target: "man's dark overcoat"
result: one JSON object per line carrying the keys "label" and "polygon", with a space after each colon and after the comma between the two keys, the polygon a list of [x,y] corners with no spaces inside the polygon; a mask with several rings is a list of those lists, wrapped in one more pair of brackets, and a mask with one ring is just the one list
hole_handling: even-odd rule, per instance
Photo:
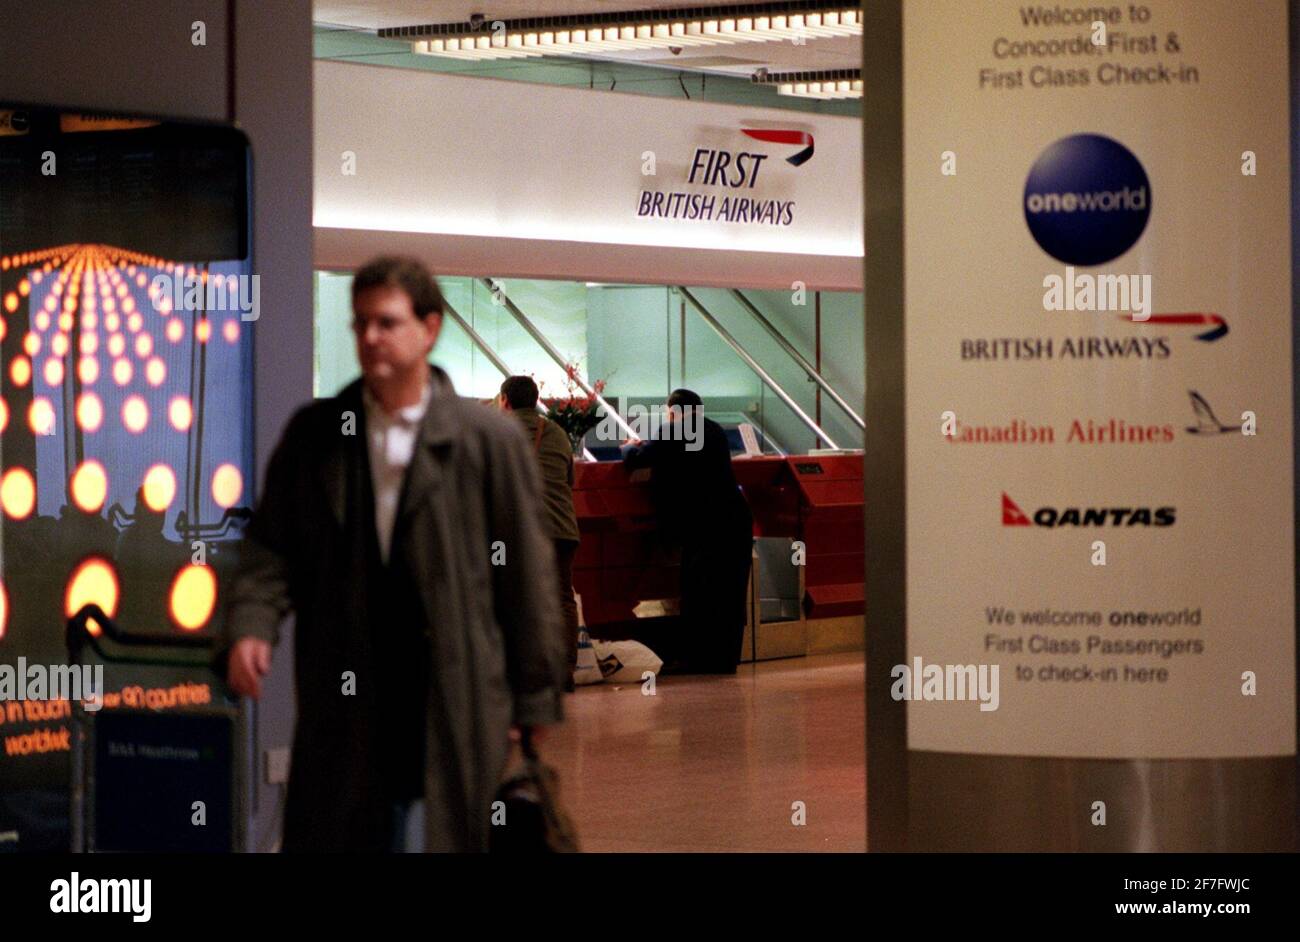
{"label": "man's dark overcoat", "polygon": [[[430,653],[425,773],[426,847],[432,851],[486,850],[492,800],[507,761],[509,726],[559,723],[565,655],[553,570],[553,547],[542,531],[537,465],[518,421],[456,393],[445,373],[434,367],[432,398],[420,427],[394,527],[393,555],[404,560],[418,593]],[[391,813],[379,777],[378,724],[384,722],[375,688],[374,637],[387,626],[373,624],[365,596],[366,536],[348,521],[365,518],[349,506],[369,465],[360,379],[332,398],[308,404],[293,417],[269,463],[266,483],[240,549],[240,566],[227,593],[227,645],[243,635],[278,641],[280,623],[289,610],[295,612],[294,650],[297,716],[285,813],[283,848],[289,851],[375,850]],[[346,671],[355,676],[355,693],[345,694]]]}

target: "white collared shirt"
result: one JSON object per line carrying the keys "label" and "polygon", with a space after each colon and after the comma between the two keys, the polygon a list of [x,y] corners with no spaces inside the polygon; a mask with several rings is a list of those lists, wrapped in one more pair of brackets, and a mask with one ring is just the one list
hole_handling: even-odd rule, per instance
{"label": "white collared shirt", "polygon": [[389,558],[392,538],[405,472],[411,460],[421,423],[433,394],[433,385],[431,380],[425,384],[419,403],[401,408],[394,415],[388,413],[363,385],[363,400],[366,411],[366,424],[377,536],[382,559],[386,565]]}

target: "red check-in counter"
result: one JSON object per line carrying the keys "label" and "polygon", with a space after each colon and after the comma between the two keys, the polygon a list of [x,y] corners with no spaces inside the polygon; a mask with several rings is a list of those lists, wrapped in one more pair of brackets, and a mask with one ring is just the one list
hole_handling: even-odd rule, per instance
{"label": "red check-in counter", "polygon": [[[756,537],[780,537],[802,541],[806,552],[804,610],[809,619],[863,614],[864,535],[862,455],[821,455],[813,456],[733,458],[733,470],[753,512]],[[678,590],[677,558],[657,536],[646,471],[630,474],[619,462],[576,464],[574,498],[582,539],[574,564],[574,583],[582,598],[584,619],[589,627],[633,619],[633,608],[642,600],[676,598]]]}
{"label": "red check-in counter", "polygon": [[804,609],[810,619],[863,614],[865,558],[863,455],[824,455],[786,458],[798,491],[799,520],[796,538],[803,541],[807,551]]}
{"label": "red check-in counter", "polygon": [[578,462],[575,466],[574,501],[582,540],[574,560],[574,586],[582,598],[583,616],[588,627],[634,619],[633,609],[641,600],[675,598],[678,594],[677,559],[667,552],[657,533],[648,484],[649,471],[631,473],[619,462]]}

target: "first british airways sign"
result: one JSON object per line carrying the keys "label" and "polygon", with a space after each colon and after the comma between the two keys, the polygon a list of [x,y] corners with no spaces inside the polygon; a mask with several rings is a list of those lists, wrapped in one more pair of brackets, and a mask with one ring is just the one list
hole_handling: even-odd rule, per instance
{"label": "first british airways sign", "polygon": [[[643,189],[639,192],[637,213],[639,217],[682,219],[690,221],[725,222],[756,225],[789,226],[794,222],[795,201],[761,197],[761,191],[754,193],[765,163],[772,155],[767,153],[698,147],[694,152],[686,179],[686,185],[706,188],[702,190],[669,190]],[[807,162],[814,154],[815,142],[811,133],[795,130],[765,129],[742,129],[745,135],[757,141],[798,146],[800,150],[784,159],[796,168]]]}

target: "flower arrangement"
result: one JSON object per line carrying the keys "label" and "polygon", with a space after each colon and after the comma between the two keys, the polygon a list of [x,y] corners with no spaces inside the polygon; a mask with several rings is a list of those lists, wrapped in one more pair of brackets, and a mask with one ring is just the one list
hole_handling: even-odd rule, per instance
{"label": "flower arrangement", "polygon": [[[541,398],[548,410],[548,417],[563,429],[568,437],[575,457],[582,455],[582,441],[586,434],[600,422],[600,403],[595,397],[603,392],[605,380],[597,380],[592,385],[595,395],[587,395],[581,388],[578,381],[578,369],[576,364],[565,363],[565,395]],[[539,382],[539,389],[544,385]]]}

